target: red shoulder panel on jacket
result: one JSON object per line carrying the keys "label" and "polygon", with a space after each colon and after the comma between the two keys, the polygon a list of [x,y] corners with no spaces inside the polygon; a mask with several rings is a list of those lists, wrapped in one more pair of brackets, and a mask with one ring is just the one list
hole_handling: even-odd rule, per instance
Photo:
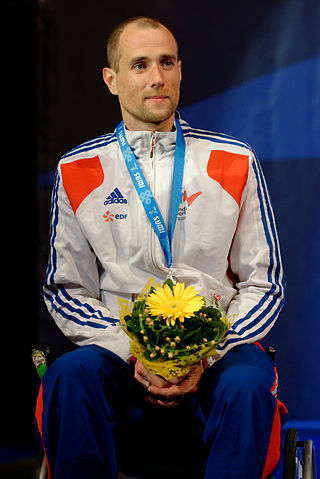
{"label": "red shoulder panel on jacket", "polygon": [[61,164],[62,181],[74,213],[75,213],[82,202],[91,192],[102,184],[104,177],[103,170],[98,156],[94,157],[77,160],[70,163]]}
{"label": "red shoulder panel on jacket", "polygon": [[240,207],[242,192],[247,181],[249,164],[249,156],[218,150],[212,150],[210,156],[209,161],[207,166],[207,170],[209,177],[218,182],[224,190],[230,194]]}

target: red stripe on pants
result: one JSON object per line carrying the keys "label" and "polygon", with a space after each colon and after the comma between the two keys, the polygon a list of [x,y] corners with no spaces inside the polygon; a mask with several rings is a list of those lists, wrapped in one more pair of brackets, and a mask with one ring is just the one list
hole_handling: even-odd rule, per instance
{"label": "red stripe on pants", "polygon": [[285,415],[289,413],[286,407],[282,402],[277,399],[277,404],[273,424],[269,444],[265,465],[262,477],[262,479],[266,479],[275,469],[279,461],[280,457],[281,433],[281,415]]}

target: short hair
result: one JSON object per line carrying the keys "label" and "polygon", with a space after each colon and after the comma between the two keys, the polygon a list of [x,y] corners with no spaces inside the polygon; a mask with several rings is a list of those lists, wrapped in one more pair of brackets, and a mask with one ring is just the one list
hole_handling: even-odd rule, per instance
{"label": "short hair", "polygon": [[120,39],[121,35],[127,26],[132,23],[136,23],[138,27],[142,29],[147,28],[152,28],[156,29],[160,27],[163,27],[169,31],[172,35],[176,43],[178,51],[178,46],[177,41],[171,30],[162,22],[154,18],[150,17],[140,16],[135,16],[137,17],[132,17],[123,21],[114,28],[109,37],[107,43],[107,63],[108,67],[113,69],[117,73],[119,69],[120,51],[119,53]]}

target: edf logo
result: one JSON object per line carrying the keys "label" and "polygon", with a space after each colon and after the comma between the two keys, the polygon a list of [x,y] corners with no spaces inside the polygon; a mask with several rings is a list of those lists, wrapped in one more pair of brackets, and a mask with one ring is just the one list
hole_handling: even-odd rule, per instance
{"label": "edf logo", "polygon": [[111,211],[107,211],[103,216],[104,220],[107,222],[111,221],[112,223],[115,220],[123,220],[127,218],[127,214],[113,214],[109,212]]}

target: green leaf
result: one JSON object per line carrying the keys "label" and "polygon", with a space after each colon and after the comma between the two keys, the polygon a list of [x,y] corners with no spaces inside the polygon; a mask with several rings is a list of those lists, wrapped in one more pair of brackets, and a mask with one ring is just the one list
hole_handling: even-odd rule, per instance
{"label": "green leaf", "polygon": [[165,286],[167,284],[170,288],[172,291],[173,293],[173,288],[174,284],[172,280],[171,279],[167,279],[164,283]]}

